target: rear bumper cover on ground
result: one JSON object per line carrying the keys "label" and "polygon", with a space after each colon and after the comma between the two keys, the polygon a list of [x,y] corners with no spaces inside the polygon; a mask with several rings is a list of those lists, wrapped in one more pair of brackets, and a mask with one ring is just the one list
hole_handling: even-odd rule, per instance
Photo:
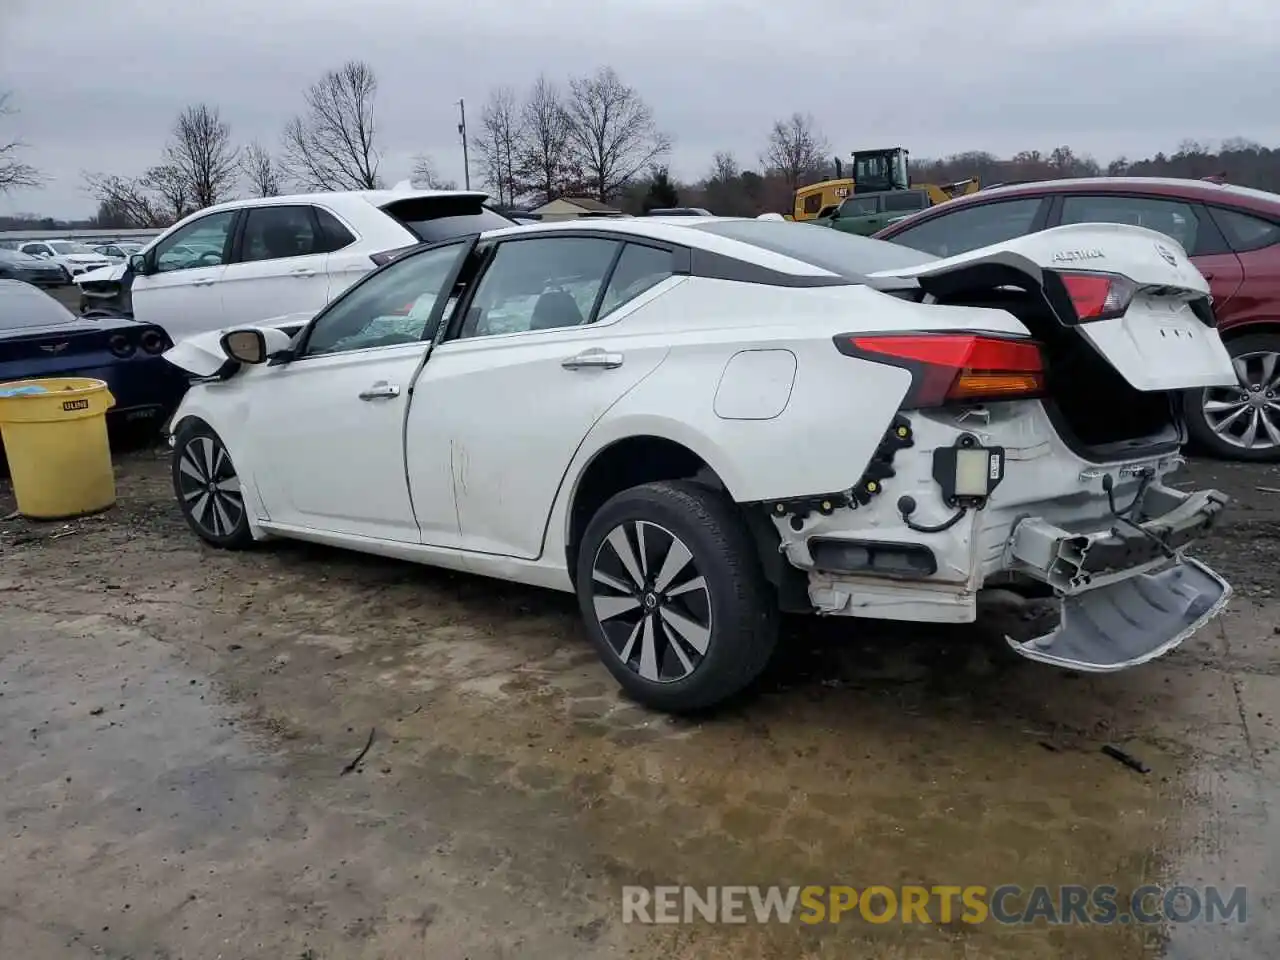
{"label": "rear bumper cover on ground", "polygon": [[1059,594],[1060,621],[1055,630],[1028,641],[1006,640],[1017,653],[1038,661],[1087,672],[1114,672],[1155,659],[1179,645],[1222,611],[1232,594],[1229,584],[1201,562],[1170,553],[1205,532],[1215,522],[1228,498],[1213,489],[1186,495],[1157,484],[1141,503],[1146,518],[1133,525],[1118,520],[1108,529],[1086,533],[1069,532],[1037,518],[1026,518],[1016,526],[1009,545],[1014,568],[1052,586]]}

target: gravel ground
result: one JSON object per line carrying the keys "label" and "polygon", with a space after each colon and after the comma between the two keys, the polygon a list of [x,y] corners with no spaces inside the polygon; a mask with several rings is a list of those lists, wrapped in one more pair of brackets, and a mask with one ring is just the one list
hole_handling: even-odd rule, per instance
{"label": "gravel ground", "polygon": [[[167,450],[118,457],[119,505],[103,515],[64,524],[0,523],[0,811],[7,837],[0,865],[0,957],[444,958],[947,957],[1270,957],[1280,931],[1267,908],[1280,880],[1275,812],[1280,770],[1280,683],[1273,648],[1280,625],[1280,469],[1193,462],[1181,483],[1217,486],[1235,497],[1224,524],[1198,553],[1232,580],[1238,591],[1226,616],[1166,659],[1116,676],[1080,676],[1008,658],[991,624],[942,630],[795,620],[758,698],[697,722],[652,714],[623,700],[585,641],[571,597],[321,548],[277,543],[237,555],[204,549],[184,526],[169,493]],[[1114,884],[1122,890],[1175,881],[1249,886],[1245,925],[1007,927],[944,922],[874,925],[854,916],[838,925],[642,926],[621,923],[622,884]],[[1102,754],[1104,744],[1118,745],[1150,766],[1145,776]],[[0,487],[0,516],[13,506]]]}

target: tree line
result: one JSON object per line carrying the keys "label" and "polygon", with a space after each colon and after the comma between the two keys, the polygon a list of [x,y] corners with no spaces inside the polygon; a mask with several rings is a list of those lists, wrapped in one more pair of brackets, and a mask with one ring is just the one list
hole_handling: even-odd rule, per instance
{"label": "tree line", "polygon": [[[750,216],[790,210],[795,189],[836,175],[836,153],[812,115],[800,112],[775,120],[763,133],[760,153],[745,163],[729,152],[717,152],[700,178],[678,183],[666,163],[673,141],[659,126],[650,105],[610,67],[560,81],[543,74],[522,90],[507,86],[492,89],[471,122],[467,140],[472,175],[501,207],[532,207],[559,196],[589,197],[633,214],[663,206],[701,206],[717,214]],[[83,186],[99,205],[92,225],[104,227],[161,227],[204,207],[238,196],[383,187],[381,131],[377,121],[378,79],[367,62],[353,61],[326,72],[303,92],[299,111],[284,124],[277,144],[235,141],[231,126],[215,103],[187,105],[178,115],[154,165],[132,174],[83,172]],[[1222,176],[1227,182],[1280,192],[1280,150],[1235,137],[1216,147],[1187,139],[1173,153],[1132,160],[1122,156],[1105,165],[1064,145],[1045,152],[1027,149],[1005,159],[981,150],[910,161],[915,182],[949,183],[975,176],[983,183],[1102,175],[1197,177]],[[46,178],[23,158],[25,145],[0,132],[0,191],[40,186]],[[420,187],[452,188],[428,154],[414,156],[411,182]],[[0,122],[14,111],[11,95],[0,90]]]}

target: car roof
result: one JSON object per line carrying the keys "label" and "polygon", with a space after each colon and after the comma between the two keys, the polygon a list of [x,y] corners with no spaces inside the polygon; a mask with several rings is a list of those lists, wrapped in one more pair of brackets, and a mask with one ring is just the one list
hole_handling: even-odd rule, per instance
{"label": "car roof", "polygon": [[481,236],[485,240],[513,237],[528,238],[566,232],[619,234],[619,238],[651,239],[728,256],[781,272],[796,275],[831,276],[832,272],[810,262],[772,251],[752,243],[702,229],[711,223],[735,221],[751,223],[764,222],[778,228],[819,229],[809,225],[785,221],[760,221],[756,218],[711,216],[677,216],[666,217],[632,217],[573,219],[530,225],[519,225],[486,231]]}
{"label": "car roof", "polygon": [[299,203],[341,203],[360,200],[379,208],[399,200],[438,197],[469,197],[484,201],[490,196],[482,191],[417,189],[383,189],[379,190],[334,191],[250,198],[228,201],[203,209],[198,213],[206,213],[216,210]]}
{"label": "car roof", "polygon": [[1149,177],[1080,177],[1026,182],[992,187],[933,206],[888,226],[876,236],[891,237],[907,228],[973,205],[983,205],[1013,198],[1086,193],[1139,194],[1175,198],[1195,202],[1206,202],[1248,210],[1273,216],[1280,215],[1280,194],[1239,186],[1189,178]]}

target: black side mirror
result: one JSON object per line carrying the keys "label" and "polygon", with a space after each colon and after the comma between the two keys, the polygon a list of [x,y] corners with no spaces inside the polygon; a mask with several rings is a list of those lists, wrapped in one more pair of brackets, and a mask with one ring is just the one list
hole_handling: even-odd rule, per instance
{"label": "black side mirror", "polygon": [[129,267],[135,274],[144,276],[148,274],[149,270],[148,265],[148,257],[144,254],[134,254],[129,257],[128,263]]}

